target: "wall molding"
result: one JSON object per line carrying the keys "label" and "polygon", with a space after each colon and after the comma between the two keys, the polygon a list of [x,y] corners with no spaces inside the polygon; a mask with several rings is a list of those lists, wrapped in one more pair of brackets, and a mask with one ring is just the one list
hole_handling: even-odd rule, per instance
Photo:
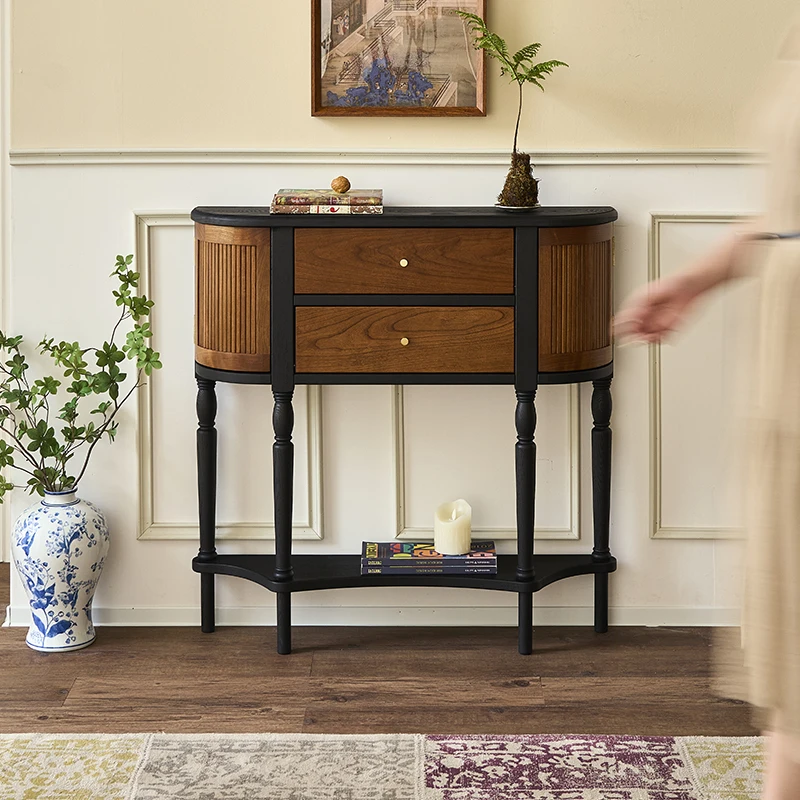
{"label": "wall molding", "polygon": [[[138,392],[138,419],[139,509],[138,540],[199,540],[199,529],[197,523],[166,523],[155,520],[154,504],[153,434],[152,393],[149,380]],[[309,515],[307,519],[293,524],[292,539],[323,539],[322,469],[322,395],[320,386],[309,386],[307,397],[308,448],[307,455],[308,470],[307,483]],[[135,212],[136,235],[135,240],[135,264],[140,274],[140,289],[151,298],[152,261],[150,255],[150,237],[153,229],[159,227],[190,227],[194,225],[188,213],[163,211],[143,212]],[[216,540],[267,540],[275,538],[274,523],[245,522],[217,526]]]}
{"label": "wall molding", "polygon": [[[11,200],[9,158],[10,136],[11,74],[11,0],[0,0],[0,156],[3,160],[0,164],[0,329],[4,330],[9,318],[10,301],[9,294],[10,287],[11,243]],[[10,539],[11,521],[10,502],[5,502],[0,507],[0,561],[10,560]]]}
{"label": "wall molding", "polygon": [[[650,537],[657,539],[741,539],[741,532],[736,529],[698,526],[665,526],[662,522],[662,478],[663,474],[662,457],[662,408],[661,343],[648,344],[649,392],[650,484]],[[663,225],[681,223],[703,224],[732,223],[746,219],[746,215],[722,214],[651,213],[651,221],[649,249],[649,280],[656,280],[661,278],[661,233]]]}
{"label": "wall molding", "polygon": [[[415,541],[420,539],[425,540],[433,538],[433,528],[408,526],[406,520],[405,450],[404,395],[403,386],[393,386],[391,411],[392,415],[393,490],[396,513],[396,538]],[[535,528],[535,540],[580,540],[580,434],[579,385],[571,384],[569,396],[570,509],[570,526],[563,528]],[[501,540],[517,540],[517,528],[483,527],[474,527],[472,532],[482,538]],[[510,441],[508,447],[513,447],[515,441]]]}
{"label": "wall molding", "polygon": [[[415,151],[388,149],[375,150],[297,149],[265,149],[261,150],[212,148],[186,149],[162,148],[26,149],[16,148],[9,151],[11,166],[140,165],[215,164],[265,165],[292,164],[390,165],[503,166],[508,165],[509,153],[505,150],[461,151]],[[612,150],[531,152],[532,162],[539,166],[587,166],[702,165],[713,166],[761,164],[766,160],[761,155],[745,149],[687,149],[668,150]]]}

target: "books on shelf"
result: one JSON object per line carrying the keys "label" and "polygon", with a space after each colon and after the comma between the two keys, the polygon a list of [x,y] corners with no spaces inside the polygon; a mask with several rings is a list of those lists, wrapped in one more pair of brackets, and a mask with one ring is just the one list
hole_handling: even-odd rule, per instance
{"label": "books on shelf", "polygon": [[430,542],[419,543],[395,541],[391,542],[362,542],[361,574],[497,574],[497,555],[493,541],[471,542],[471,552],[463,555],[444,555],[436,551]]}
{"label": "books on shelf", "polygon": [[350,190],[342,193],[337,193],[330,190],[300,189],[281,189],[273,198],[270,211],[275,214],[377,214],[383,213],[383,193],[381,189]]}

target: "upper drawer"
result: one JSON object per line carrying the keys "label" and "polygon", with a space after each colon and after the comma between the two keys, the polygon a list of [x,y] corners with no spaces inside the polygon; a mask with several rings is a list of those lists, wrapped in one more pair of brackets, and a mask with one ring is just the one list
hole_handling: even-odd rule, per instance
{"label": "upper drawer", "polygon": [[513,229],[476,229],[416,228],[374,229],[343,228],[339,229],[299,229],[295,231],[295,291],[299,294],[511,294],[514,290],[514,260]]}

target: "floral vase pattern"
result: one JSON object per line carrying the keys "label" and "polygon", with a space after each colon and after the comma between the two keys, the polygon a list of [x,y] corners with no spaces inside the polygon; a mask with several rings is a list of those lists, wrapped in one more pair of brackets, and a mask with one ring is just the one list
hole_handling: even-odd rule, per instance
{"label": "floral vase pattern", "polygon": [[26,639],[28,646],[41,652],[60,652],[79,649],[90,645],[96,636],[91,613],[92,601],[109,546],[109,530],[102,513],[92,504],[77,498],[74,490],[60,492],[47,492],[43,500],[25,510],[16,521],[12,535],[12,555],[30,602],[32,621]]}

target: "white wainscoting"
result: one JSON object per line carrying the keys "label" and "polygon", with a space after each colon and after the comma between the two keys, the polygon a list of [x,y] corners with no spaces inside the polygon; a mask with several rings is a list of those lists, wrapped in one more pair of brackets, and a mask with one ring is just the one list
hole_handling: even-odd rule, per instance
{"label": "white wainscoting", "polygon": [[[149,153],[14,153],[10,170],[14,228],[4,278],[14,297],[5,324],[35,342],[44,333],[90,342],[107,335],[114,317],[108,276],[117,253],[134,252],[154,301],[155,344],[165,365],[122,417],[118,442],[98,449],[80,491],[106,511],[112,528],[112,550],[96,596],[97,620],[104,624],[197,624],[200,582],[189,566],[196,549],[194,431],[192,230],[187,215],[194,205],[265,205],[281,186],[323,185],[344,169],[355,186],[381,186],[393,205],[485,205],[491,203],[504,177],[504,161],[493,154],[296,154],[292,156]],[[620,567],[610,580],[613,624],[712,624],[735,617],[738,557],[725,537],[730,521],[717,485],[728,393],[724,380],[734,365],[726,344],[731,319],[709,302],[708,313],[672,347],[621,347],[615,355],[611,545]],[[509,387],[334,387],[297,391],[295,549],[299,553],[358,552],[362,539],[424,536],[435,504],[463,495],[473,505],[477,532],[497,539],[500,552],[513,552],[513,390]],[[761,167],[738,154],[564,154],[537,159],[543,201],[549,205],[612,205],[617,208],[615,304],[648,279],[651,247],[653,268],[666,275],[721,234],[726,220],[758,209],[761,196]],[[590,388],[544,387],[539,391],[537,547],[541,552],[581,552],[591,550]],[[220,386],[220,552],[260,552],[271,549],[271,393],[268,387]],[[296,620],[301,624],[514,624],[516,597],[474,589],[343,589],[295,596]],[[536,624],[590,624],[593,593],[591,576],[552,585],[536,595]],[[221,576],[216,599],[223,624],[267,624],[274,619],[274,597],[259,586]],[[25,624],[28,614],[20,584],[12,579],[12,624]],[[30,500],[16,493],[11,512],[17,514]]]}
{"label": "white wainscoting", "polygon": [[[156,344],[165,362],[183,367],[157,374],[138,392],[140,481],[139,539],[198,539],[196,483],[193,470],[185,470],[185,455],[193,446],[197,421],[187,414],[173,419],[174,407],[191,408],[193,388],[193,342],[186,334],[193,329],[193,308],[184,302],[187,282],[193,281],[194,224],[188,214],[140,212],[135,215],[137,230],[135,263],[140,274],[140,288],[156,305],[150,319],[157,333]],[[271,398],[270,387],[218,385],[219,497],[217,539],[274,539],[272,493],[263,489],[272,485],[271,434],[270,415],[263,413]],[[322,415],[320,387],[298,387],[295,399],[296,480],[293,525],[293,539],[322,539]]]}
{"label": "white wainscoting", "polygon": [[[742,332],[746,330],[750,284],[730,287],[709,299],[688,328],[680,332],[669,345],[654,344],[650,348],[651,470],[652,536],[656,538],[723,538],[738,537],[734,467],[737,463],[735,432],[742,420],[737,419],[744,367]],[[740,215],[653,214],[650,279],[667,278],[728,234],[731,224],[742,220]]]}

